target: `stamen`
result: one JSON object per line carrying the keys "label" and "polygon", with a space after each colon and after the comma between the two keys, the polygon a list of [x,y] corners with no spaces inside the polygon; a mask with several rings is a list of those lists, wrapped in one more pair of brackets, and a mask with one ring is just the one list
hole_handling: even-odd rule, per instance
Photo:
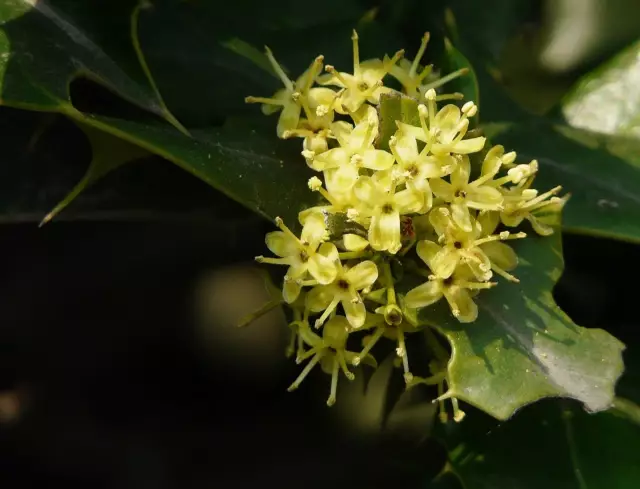
{"label": "stamen", "polygon": [[319,329],[337,306],[340,301],[340,299],[338,298],[334,298],[327,308],[323,313],[320,318],[316,320],[314,325],[316,329]]}
{"label": "stamen", "polygon": [[255,259],[256,262],[261,263],[271,264],[278,265],[290,265],[290,260],[288,257],[284,258],[276,258],[260,256],[256,256]]}
{"label": "stamen", "polygon": [[423,56],[430,38],[430,32],[425,32],[422,39],[421,44],[414,60],[410,69],[409,75],[412,79],[416,74],[419,63]]}
{"label": "stamen", "polygon": [[354,366],[358,366],[361,362],[362,358],[366,357],[370,351],[380,339],[384,333],[385,329],[384,327],[378,327],[374,333],[370,338],[366,345],[359,355],[353,358],[352,363]]}
{"label": "stamen", "polygon": [[322,64],[324,60],[324,56],[319,54],[315,59],[310,68],[308,74],[304,87],[302,87],[302,92],[306,95],[309,91],[315,80],[317,76],[322,70]]}
{"label": "stamen", "polygon": [[338,363],[334,357],[331,381],[331,386],[329,398],[327,400],[327,406],[332,406],[336,401],[337,385],[338,379],[339,367]]}
{"label": "stamen", "polygon": [[505,270],[496,265],[492,262],[491,267],[493,271],[500,275],[504,278],[510,281],[516,283],[520,283],[519,279]]}
{"label": "stamen", "polygon": [[280,217],[276,217],[275,219],[275,223],[278,228],[297,242],[301,244],[303,244],[301,242],[295,234],[285,225],[283,221]]}
{"label": "stamen", "polygon": [[324,351],[319,351],[307,365],[295,381],[291,384],[287,390],[290,392],[298,388],[303,380],[305,379],[310,372],[319,361],[322,357],[324,355]]}
{"label": "stamen", "polygon": [[439,101],[454,100],[460,100],[464,99],[464,94],[463,94],[459,92],[453,92],[455,93],[447,94],[443,94],[437,95],[436,100],[436,101],[441,102]]}
{"label": "stamen", "polygon": [[360,70],[359,53],[359,41],[358,43],[359,38],[357,33],[355,29],[352,31],[352,35],[351,40],[352,40],[353,60],[353,72],[354,76],[358,76]]}
{"label": "stamen", "polygon": [[341,351],[337,351],[336,354],[338,361],[343,372],[345,376],[348,380],[352,381],[355,379],[355,375],[350,371],[349,371],[344,354],[345,353]]}
{"label": "stamen", "polygon": [[537,207],[537,203],[538,204],[550,197],[556,194],[562,190],[562,186],[558,186],[544,193],[529,201],[524,205],[522,207],[523,210],[528,209],[526,210],[530,210],[533,208]]}
{"label": "stamen", "polygon": [[485,289],[489,289],[497,285],[497,282],[470,282],[462,280],[456,282],[456,286],[460,287],[474,290]]}
{"label": "stamen", "polygon": [[249,96],[245,98],[245,102],[248,103],[260,103],[270,105],[278,105],[283,106],[285,103],[282,101],[277,99],[261,97],[259,97]]}
{"label": "stamen", "polygon": [[294,86],[292,81],[287,76],[282,68],[273,55],[273,54],[269,47],[265,46],[265,51],[266,55],[269,60],[271,65],[275,72],[287,89],[287,90],[292,91],[294,90]]}
{"label": "stamen", "polygon": [[349,86],[349,84],[335,68],[331,65],[326,65],[324,70],[330,73],[338,79],[345,87]]}
{"label": "stamen", "polygon": [[462,68],[447,75],[429,84],[424,86],[423,89],[434,89],[439,87],[461,76],[465,75],[469,72],[469,68]]}

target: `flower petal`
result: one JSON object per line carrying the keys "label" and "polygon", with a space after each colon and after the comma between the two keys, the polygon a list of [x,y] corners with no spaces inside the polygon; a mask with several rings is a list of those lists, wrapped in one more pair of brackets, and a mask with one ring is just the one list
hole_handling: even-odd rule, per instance
{"label": "flower petal", "polygon": [[264,241],[271,252],[280,257],[287,257],[296,254],[300,252],[300,244],[289,235],[281,231],[268,232]]}
{"label": "flower petal", "polygon": [[416,138],[411,135],[400,133],[400,137],[396,138],[395,150],[400,158],[399,164],[406,165],[415,162],[419,156]]}
{"label": "flower petal", "polygon": [[293,303],[297,299],[299,295],[301,290],[301,286],[294,280],[285,280],[283,284],[283,297],[285,301],[289,304]]}
{"label": "flower petal", "polygon": [[467,188],[466,202],[469,207],[476,209],[499,210],[504,200],[503,196],[499,190],[493,187],[487,186],[474,187],[470,185]]}
{"label": "flower petal", "polygon": [[359,170],[353,165],[347,164],[337,168],[326,172],[327,177],[326,182],[327,189],[330,194],[347,194],[351,192],[359,178]]}
{"label": "flower petal", "polygon": [[354,328],[358,328],[362,327],[365,321],[366,315],[366,309],[364,303],[360,302],[354,303],[349,300],[342,300],[342,305],[347,319],[350,325]]}
{"label": "flower petal", "polygon": [[425,203],[424,194],[415,190],[409,189],[405,189],[394,194],[393,198],[394,206],[400,214],[406,214],[415,213],[421,210]]}
{"label": "flower petal", "polygon": [[445,245],[438,253],[432,257],[430,267],[435,275],[440,278],[443,279],[449,278],[452,274],[460,261],[460,252],[454,248]]}
{"label": "flower petal", "polygon": [[360,177],[353,188],[354,196],[360,201],[368,205],[373,207],[378,205],[380,201],[384,198],[384,194],[372,180],[370,177]]}
{"label": "flower petal", "polygon": [[380,251],[388,251],[395,254],[401,247],[400,224],[400,218],[398,210],[387,213],[379,213],[373,216],[371,222],[369,230],[369,241],[373,249]]}
{"label": "flower petal", "polygon": [[394,156],[390,153],[386,151],[382,150],[371,149],[363,152],[362,155],[363,159],[362,166],[374,170],[385,170],[389,168],[393,165],[394,161]]}
{"label": "flower petal", "polygon": [[475,321],[478,315],[478,310],[477,306],[470,295],[468,290],[457,286],[453,286],[445,290],[444,294],[451,308],[452,312],[458,321],[463,323],[467,323]]}
{"label": "flower petal", "polygon": [[279,118],[277,128],[277,133],[278,137],[282,137],[285,132],[288,131],[294,130],[298,127],[298,123],[300,118],[301,106],[295,102],[291,101],[285,104]]}
{"label": "flower petal", "polygon": [[508,245],[504,243],[493,241],[481,245],[481,249],[488,257],[490,261],[499,267],[507,271],[515,269],[518,263],[518,257],[514,250]]}
{"label": "flower petal", "polygon": [[320,283],[324,285],[332,283],[335,279],[337,275],[337,269],[334,261],[329,258],[318,253],[317,253],[308,259],[307,266],[308,270],[312,277]]}
{"label": "flower petal", "polygon": [[301,234],[301,240],[306,243],[309,243],[312,248],[315,249],[319,243],[327,238],[327,231],[324,216],[320,213],[313,213],[306,218]]}
{"label": "flower petal", "polygon": [[343,243],[346,250],[351,251],[361,251],[365,249],[369,246],[368,240],[360,236],[355,234],[348,233],[343,235]]}
{"label": "flower petal", "polygon": [[554,231],[554,227],[543,222],[542,220],[531,214],[526,216],[536,233],[542,236],[547,236],[552,235]]}
{"label": "flower petal", "polygon": [[433,241],[423,240],[418,243],[416,247],[416,251],[418,255],[427,266],[433,271],[432,262],[434,257],[441,249],[441,247]]}
{"label": "flower petal", "polygon": [[348,146],[349,136],[353,130],[353,125],[345,121],[337,121],[332,123],[330,127],[332,135],[338,140],[340,146],[344,147]]}
{"label": "flower petal", "polygon": [[334,297],[334,288],[326,285],[318,285],[320,286],[313,287],[306,296],[305,300],[306,304],[310,311],[315,312],[324,311],[332,301]]}
{"label": "flower petal", "polygon": [[404,299],[406,306],[410,308],[421,308],[433,304],[442,298],[443,293],[440,281],[435,280],[424,283],[408,292]]}
{"label": "flower petal", "polygon": [[378,271],[377,267],[373,261],[368,260],[359,263],[346,272],[346,279],[353,288],[360,290],[371,287],[378,277]]}
{"label": "flower petal", "polygon": [[451,216],[454,223],[467,232],[471,232],[473,229],[471,221],[471,217],[467,205],[464,203],[458,203],[454,202],[450,205],[451,211]]}
{"label": "flower petal", "polygon": [[501,158],[504,154],[504,147],[500,145],[496,145],[491,148],[486,154],[482,164],[481,175],[488,175],[495,176],[498,172],[502,164]]}
{"label": "flower petal", "polygon": [[[453,152],[464,155],[479,152],[484,146],[486,141],[486,137],[475,137],[477,138],[465,139],[460,141],[449,147],[451,152]],[[436,153],[435,148],[432,152]]]}
{"label": "flower petal", "polygon": [[500,222],[500,213],[495,211],[486,211],[484,212],[480,212],[477,218],[477,222],[480,226],[481,230],[481,235],[484,236],[492,235],[495,230]]}
{"label": "flower petal", "polygon": [[471,168],[469,157],[463,156],[458,159],[456,167],[450,176],[450,180],[452,185],[456,190],[463,189],[468,185]]}
{"label": "flower petal", "polygon": [[323,171],[328,169],[337,168],[349,164],[349,160],[351,155],[350,152],[343,148],[334,148],[318,155],[310,161],[311,168],[317,171]]}
{"label": "flower petal", "polygon": [[454,193],[455,191],[453,186],[449,183],[440,178],[432,178],[430,182],[431,189],[434,195],[448,202],[453,201],[455,197]]}

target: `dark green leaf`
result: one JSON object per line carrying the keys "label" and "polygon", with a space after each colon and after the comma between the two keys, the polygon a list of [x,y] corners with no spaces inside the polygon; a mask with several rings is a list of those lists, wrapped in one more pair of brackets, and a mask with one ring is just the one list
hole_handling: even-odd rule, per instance
{"label": "dark green leaf", "polygon": [[376,146],[381,149],[389,151],[389,139],[394,135],[397,130],[396,121],[401,121],[416,126],[420,126],[420,121],[418,113],[418,105],[416,100],[397,92],[395,93],[381,95],[381,102],[378,109],[379,123],[379,134]]}
{"label": "dark green leaf", "polygon": [[478,82],[474,69],[469,61],[447,38],[445,40],[446,72],[453,72],[462,69],[468,70],[468,73],[452,81],[447,84],[447,91],[459,92],[464,95],[465,100],[470,101],[474,101],[480,108],[480,98]]}
{"label": "dark green leaf", "polygon": [[472,324],[459,324],[444,304],[420,310],[418,321],[434,325],[446,336],[452,347],[452,357],[448,367],[450,394],[475,406],[499,419],[508,419],[518,408],[544,397],[559,396],[580,400],[590,412],[608,409],[613,401],[614,386],[623,369],[622,356],[623,344],[603,330],[582,328],[574,324],[555,303],[551,293],[563,267],[560,237],[558,233],[546,238],[531,235],[513,245],[521,261],[515,273],[520,280],[519,284],[500,281],[497,287],[479,294],[476,298],[479,309],[479,318]]}
{"label": "dark green leaf", "polygon": [[279,141],[274,134],[271,119],[263,118],[233,121],[221,128],[194,131],[191,138],[166,125],[128,121],[100,116],[89,116],[75,115],[78,121],[139,146],[172,162],[252,210],[270,219],[280,216],[291,226],[296,226],[298,212],[318,202],[318,196],[309,190],[306,183],[312,174],[299,153],[299,141]]}
{"label": "dark green leaf", "polygon": [[81,127],[89,139],[92,150],[92,158],[87,172],[66,197],[60,202],[43,218],[41,225],[46,224],[71,203],[79,194],[111,171],[128,162],[147,157],[151,154],[138,146],[88,126]]}
{"label": "dark green leaf", "polygon": [[563,102],[563,113],[570,125],[599,133],[640,139],[640,40],[592,72],[584,76],[567,96]]}
{"label": "dark green leaf", "polygon": [[[54,206],[63,199],[86,172],[92,153],[89,141],[76,124],[57,114],[25,111],[0,106],[0,132],[3,136],[2,143],[3,152],[0,161],[0,223],[32,223],[35,227]],[[254,215],[202,182],[183,171],[171,163],[156,156],[150,156],[125,166],[84,191],[64,211],[57,215],[55,221],[81,220],[142,221],[194,220],[200,222],[219,222],[223,219],[252,220]],[[111,144],[118,146],[128,143],[114,137]],[[107,133],[100,138],[111,138]],[[255,222],[260,222],[256,215]]]}
{"label": "dark green leaf", "polygon": [[528,407],[518,413],[508,423],[498,424],[476,412],[472,413],[459,425],[445,427],[447,432],[443,437],[449,453],[452,472],[458,475],[465,487],[476,489],[508,488],[513,489],[538,489],[544,486],[567,489],[635,489],[640,483],[640,427],[607,413],[587,414],[575,404],[565,401],[548,400]]}
{"label": "dark green leaf", "polygon": [[138,49],[135,34],[138,13],[136,0],[102,0],[98,2],[78,2],[70,0],[41,1],[27,0],[14,0],[0,4],[0,79],[2,83],[1,98],[3,104],[29,109],[54,111],[71,110],[69,84],[82,75],[96,81],[131,102],[166,119],[177,127],[182,128],[166,108],[147,71],[143,56]]}

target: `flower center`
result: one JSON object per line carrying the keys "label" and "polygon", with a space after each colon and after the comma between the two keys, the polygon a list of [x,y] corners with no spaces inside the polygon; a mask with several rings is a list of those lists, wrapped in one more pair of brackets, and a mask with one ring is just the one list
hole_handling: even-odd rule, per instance
{"label": "flower center", "polygon": [[343,290],[348,290],[349,288],[349,284],[345,279],[341,279],[337,281],[337,287]]}
{"label": "flower center", "polygon": [[391,214],[394,210],[393,205],[389,203],[382,205],[381,212],[384,214]]}
{"label": "flower center", "polygon": [[453,283],[453,277],[451,276],[442,281],[443,285],[447,286],[451,286]]}
{"label": "flower center", "polygon": [[465,198],[467,194],[466,193],[464,190],[456,190],[455,194],[453,195],[456,197]]}
{"label": "flower center", "polygon": [[361,91],[365,91],[369,89],[370,88],[367,82],[363,81],[362,81],[357,84],[357,88]]}
{"label": "flower center", "polygon": [[308,261],[309,257],[306,251],[305,250],[301,250],[299,254],[299,259],[300,257],[301,262],[305,263]]}
{"label": "flower center", "polygon": [[413,163],[409,165],[408,165],[406,169],[407,172],[410,177],[415,178],[418,174],[419,172],[417,166]]}
{"label": "flower center", "polygon": [[462,247],[462,243],[459,241],[455,241],[453,244],[455,249],[461,249]]}

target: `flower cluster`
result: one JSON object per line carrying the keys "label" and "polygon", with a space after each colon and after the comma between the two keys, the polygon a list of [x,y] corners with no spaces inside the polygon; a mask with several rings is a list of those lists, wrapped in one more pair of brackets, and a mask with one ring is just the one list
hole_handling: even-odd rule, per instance
{"label": "flower cluster", "polygon": [[[460,94],[437,94],[436,88],[465,72],[461,71],[442,78],[435,77],[431,67],[419,67],[428,39],[426,34],[415,59],[410,63],[400,50],[392,56],[360,62],[358,36],[353,32],[353,72],[338,71],[319,55],[297,81],[290,80],[267,47],[266,55],[285,87],[270,98],[247,97],[247,102],[261,102],[264,114],[280,112],[276,134],[281,138],[301,138],[304,161],[318,174],[308,181],[309,190],[320,193],[325,203],[299,213],[300,235],[295,235],[280,218],[275,221],[280,230],[267,234],[266,245],[276,257],[256,257],[259,262],[286,265],[282,295],[293,311],[291,352],[296,351],[297,362],[311,359],[290,389],[295,389],[318,362],[331,377],[331,393],[327,404],[335,402],[339,372],[352,379],[351,368],[365,362],[376,365],[369,352],[382,337],[392,338],[408,384],[413,382],[404,337],[420,328],[405,315],[407,309],[425,308],[444,298],[456,320],[466,323],[475,321],[479,312],[474,297],[483,289],[494,288],[496,275],[514,283],[519,281],[512,273],[519,261],[509,241],[525,238],[526,233],[513,230],[526,219],[539,235],[552,234],[556,217],[567,199],[557,197],[560,187],[541,193],[531,187],[539,167],[536,161],[516,165],[516,154],[497,145],[485,150],[486,138],[469,132],[470,122],[479,110],[472,100],[460,105],[442,102],[461,99]],[[402,87],[402,93],[417,101],[419,123],[396,122],[395,134],[383,142],[377,109],[383,96],[399,93],[383,83],[386,78],[394,78]],[[394,261],[407,259],[413,250],[426,267],[415,271],[427,280],[399,298],[392,268]],[[357,351],[347,350],[348,337],[362,331],[368,332]],[[342,216],[349,230],[338,234],[328,224],[334,216]]]}

